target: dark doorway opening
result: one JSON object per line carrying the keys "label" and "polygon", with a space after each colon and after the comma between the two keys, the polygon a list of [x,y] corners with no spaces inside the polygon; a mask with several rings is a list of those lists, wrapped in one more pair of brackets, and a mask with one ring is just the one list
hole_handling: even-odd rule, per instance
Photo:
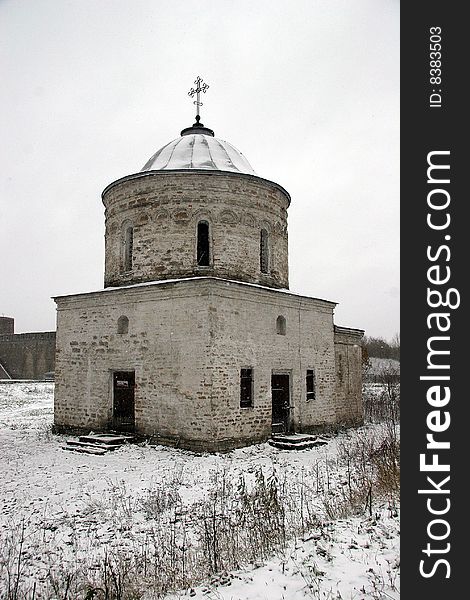
{"label": "dark doorway opening", "polygon": [[112,426],[116,431],[125,432],[133,432],[135,428],[135,371],[120,371],[113,373],[113,421]]}
{"label": "dark doorway opening", "polygon": [[289,429],[290,397],[290,377],[288,373],[279,374],[273,373],[271,380],[272,402],[272,433],[287,433]]}

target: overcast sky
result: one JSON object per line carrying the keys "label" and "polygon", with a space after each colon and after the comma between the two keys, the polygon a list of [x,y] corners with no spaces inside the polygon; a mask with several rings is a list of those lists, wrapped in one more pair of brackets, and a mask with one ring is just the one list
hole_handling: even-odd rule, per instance
{"label": "overcast sky", "polygon": [[335,315],[336,324],[365,329],[368,335],[390,337],[399,330],[399,1],[395,0],[0,0],[0,161],[0,315],[15,316],[17,332],[55,330],[55,305],[50,296],[96,290],[103,287],[104,255],[104,211],[100,195],[107,183],[140,170],[151,155],[194,121],[194,107],[187,93],[198,74],[210,85],[201,110],[202,122],[242,151],[258,175],[282,184],[293,197],[289,213],[290,288],[294,291],[338,302]]}

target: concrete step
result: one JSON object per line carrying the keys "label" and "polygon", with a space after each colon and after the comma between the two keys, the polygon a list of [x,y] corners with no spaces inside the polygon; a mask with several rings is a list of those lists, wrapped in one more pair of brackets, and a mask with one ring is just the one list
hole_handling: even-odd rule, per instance
{"label": "concrete step", "polygon": [[273,434],[272,438],[279,441],[283,441],[296,444],[301,443],[307,441],[317,440],[319,436],[309,434],[295,433],[288,434],[282,433],[284,434]]}
{"label": "concrete step", "polygon": [[327,444],[328,440],[317,436],[306,434],[273,434],[272,438],[267,442],[271,445],[279,449],[288,450],[303,450]]}
{"label": "concrete step", "polygon": [[81,453],[97,455],[102,455],[107,454],[108,450],[94,446],[80,446],[70,445],[62,446],[62,449]]}
{"label": "concrete step", "polygon": [[117,447],[125,443],[133,440],[133,436],[122,435],[102,434],[88,434],[90,435],[80,436],[78,441],[93,444],[104,444]]}
{"label": "concrete step", "polygon": [[84,441],[80,439],[76,440],[70,439],[66,441],[67,446],[82,447],[94,447],[102,449],[106,451],[113,451],[122,445],[99,443],[101,442],[90,442]]}
{"label": "concrete step", "polygon": [[101,455],[114,450],[126,443],[134,440],[134,436],[125,434],[115,434],[111,432],[106,433],[91,433],[87,435],[80,436],[78,440],[70,439],[66,441],[66,445],[62,449],[78,452]]}

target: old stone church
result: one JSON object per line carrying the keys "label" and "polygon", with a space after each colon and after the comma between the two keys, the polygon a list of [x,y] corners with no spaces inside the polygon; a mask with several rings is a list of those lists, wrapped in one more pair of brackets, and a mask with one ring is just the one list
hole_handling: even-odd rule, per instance
{"label": "old stone church", "polygon": [[287,212],[291,199],[288,192],[278,184],[258,176],[242,153],[201,124],[198,114],[195,124],[158,150],[138,173],[130,174],[108,185],[101,195],[105,208],[105,273],[103,290],[54,298],[57,306],[56,376],[54,417],[56,429],[135,431],[158,442],[196,450],[219,451],[267,440],[273,432],[316,432],[330,427],[358,424],[362,419],[361,374],[361,330],[334,326],[333,314],[336,303],[289,292]]}

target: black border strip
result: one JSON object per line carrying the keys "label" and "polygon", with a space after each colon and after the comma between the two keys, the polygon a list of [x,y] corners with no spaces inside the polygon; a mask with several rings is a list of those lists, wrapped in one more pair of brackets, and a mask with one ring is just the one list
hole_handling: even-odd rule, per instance
{"label": "black border strip", "polygon": [[[463,445],[468,437],[465,418],[468,399],[466,375],[469,363],[465,332],[469,329],[465,314],[468,282],[466,205],[468,197],[463,184],[467,171],[464,138],[469,119],[464,109],[468,51],[468,28],[461,4],[431,1],[402,4],[401,27],[401,225],[402,289],[401,322],[402,431],[401,598],[451,599],[466,596],[467,555],[464,544],[469,527],[465,512],[468,503],[466,490],[468,449]],[[430,306],[428,288],[440,291],[445,301],[447,291],[452,288],[449,304],[456,304],[459,295],[460,307]],[[424,462],[428,464],[434,460],[450,466],[450,471],[426,471],[420,467],[420,454],[425,454]],[[434,433],[434,439],[450,443],[450,448],[435,450],[426,447],[428,433]],[[440,43],[440,65],[431,64],[431,43]],[[427,178],[428,161],[450,166],[450,170],[434,169]],[[429,213],[434,223],[450,221],[445,229],[433,229],[427,221]],[[431,208],[428,203],[446,202],[448,196],[450,205],[442,210]],[[448,331],[438,331],[438,317],[430,317],[431,313],[447,314],[439,322]],[[447,422],[448,417],[451,424],[436,434],[431,428]],[[421,376],[449,376],[449,380],[420,379]],[[449,390],[450,398],[447,403],[432,402],[446,394]],[[449,275],[447,283],[431,283],[430,278],[444,279]],[[450,354],[430,354],[430,348],[444,350]],[[438,295],[434,293],[430,302],[439,304]],[[435,368],[438,363],[450,368]],[[439,66],[441,73],[430,71]],[[430,513],[445,510],[441,515]],[[435,385],[434,394],[428,390]],[[432,81],[430,76],[441,76]]]}

